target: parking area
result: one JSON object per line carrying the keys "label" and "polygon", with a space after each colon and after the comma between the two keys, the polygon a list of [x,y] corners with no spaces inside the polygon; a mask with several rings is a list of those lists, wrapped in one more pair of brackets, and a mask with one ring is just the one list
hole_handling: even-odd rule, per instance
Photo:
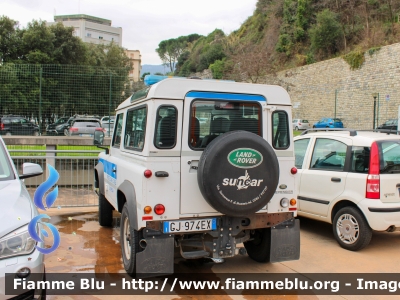
{"label": "parking area", "polygon": [[[301,251],[300,260],[278,263],[259,264],[255,262],[246,256],[238,256],[228,259],[222,264],[216,264],[197,260],[187,261],[177,258],[175,260],[175,272],[218,273],[358,273],[396,273],[400,268],[400,261],[398,257],[398,250],[400,246],[400,232],[391,233],[381,232],[374,232],[370,245],[361,251],[355,252],[348,251],[339,247],[333,236],[331,226],[321,222],[300,218],[301,224]],[[74,208],[55,208],[48,211],[52,222],[59,230],[61,238],[61,243],[58,249],[45,257],[46,271],[50,273],[95,273],[116,273],[125,272],[122,264],[119,240],[119,214],[114,212],[113,228],[103,228],[98,225],[98,218],[97,207],[76,207]],[[146,299],[387,299],[389,296],[324,296],[318,295],[296,296],[246,296],[236,295],[216,296],[202,295],[190,296],[177,294],[173,296],[146,296]],[[49,296],[48,299],[112,299],[116,296]],[[118,296],[118,300],[124,298],[124,296]],[[392,296],[394,300],[399,296]]]}

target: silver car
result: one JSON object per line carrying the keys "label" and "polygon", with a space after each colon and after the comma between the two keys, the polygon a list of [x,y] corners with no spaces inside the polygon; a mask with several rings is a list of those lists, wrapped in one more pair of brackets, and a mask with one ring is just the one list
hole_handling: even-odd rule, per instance
{"label": "silver car", "polygon": [[[39,214],[28,192],[22,179],[39,175],[43,173],[42,169],[38,164],[23,163],[23,176],[18,174],[5,145],[0,136],[0,218],[1,222],[0,231],[0,300],[9,299],[17,295],[5,295],[5,275],[8,273],[15,274],[15,278],[26,278],[28,281],[36,272],[41,277],[44,273],[44,255],[36,249],[36,245],[42,248],[44,247],[43,243],[37,243],[30,235],[28,231],[28,225],[32,219]],[[45,298],[45,290],[41,291],[30,290],[25,293],[19,295],[18,299],[33,299],[34,294],[38,297]]]}
{"label": "silver car", "polygon": [[98,130],[104,130],[101,125],[99,120],[95,118],[78,118],[74,120],[69,129],[70,136],[91,137],[93,137],[95,131]]}
{"label": "silver car", "polygon": [[305,130],[310,128],[310,124],[309,124],[308,120],[302,119],[293,119],[292,126],[293,126],[293,130]]}

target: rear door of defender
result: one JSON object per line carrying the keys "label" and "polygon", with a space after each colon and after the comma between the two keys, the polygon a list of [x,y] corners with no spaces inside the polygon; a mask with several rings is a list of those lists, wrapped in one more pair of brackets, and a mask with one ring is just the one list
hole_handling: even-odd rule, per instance
{"label": "rear door of defender", "polygon": [[[216,215],[222,214],[208,204],[204,198],[199,188],[198,179],[198,170],[200,158],[205,148],[217,137],[227,132],[237,130],[246,130],[262,136],[262,107],[261,103],[266,101],[263,96],[255,95],[203,92],[189,92],[186,96],[184,103],[184,118],[182,132],[181,173],[181,191],[180,214],[189,217]],[[245,121],[239,122],[234,121],[240,119]],[[245,170],[243,169],[243,176],[245,176]]]}

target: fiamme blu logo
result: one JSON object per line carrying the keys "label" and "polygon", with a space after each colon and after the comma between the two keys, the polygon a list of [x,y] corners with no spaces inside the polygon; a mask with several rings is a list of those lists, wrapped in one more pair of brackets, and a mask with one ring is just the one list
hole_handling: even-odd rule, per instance
{"label": "fiamme blu logo", "polygon": [[[49,176],[46,181],[41,184],[37,189],[34,194],[34,203],[36,207],[40,209],[45,210],[49,208],[53,205],[57,198],[58,194],[58,186],[55,186],[51,192],[50,190],[57,182],[59,179],[59,175],[57,171],[51,166],[47,165],[49,172]],[[40,214],[32,219],[28,226],[28,231],[31,236],[35,241],[44,243],[44,241],[40,235],[48,238],[48,234],[46,230],[42,228],[41,231],[39,224],[43,225],[48,227],[53,236],[53,245],[49,248],[43,248],[36,246],[37,250],[44,254],[48,254],[56,250],[60,243],[60,236],[58,231],[55,226],[46,222],[40,220],[43,219],[52,219],[46,214]],[[43,202],[43,198],[48,191],[48,193],[45,198],[46,208]]]}

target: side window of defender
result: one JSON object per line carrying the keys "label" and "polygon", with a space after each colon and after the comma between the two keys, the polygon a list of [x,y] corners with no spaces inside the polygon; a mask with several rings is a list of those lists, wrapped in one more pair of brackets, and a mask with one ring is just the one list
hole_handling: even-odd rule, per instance
{"label": "side window of defender", "polygon": [[159,106],[157,113],[156,128],[154,140],[154,144],[156,148],[163,149],[171,149],[175,147],[176,143],[177,121],[177,109],[173,106]]}
{"label": "side window of defender", "polygon": [[272,123],[273,137],[272,144],[275,149],[283,150],[288,148],[290,143],[289,127],[288,122],[288,116],[286,112],[284,111],[275,111],[272,115]]}
{"label": "side window of defender", "polygon": [[147,109],[146,105],[141,107],[132,109],[128,111],[126,119],[125,136],[124,144],[124,148],[132,150],[140,151],[144,148],[146,125]]}
{"label": "side window of defender", "polygon": [[115,123],[115,129],[113,138],[113,142],[112,146],[118,148],[120,147],[121,141],[122,132],[123,122],[123,113],[119,114],[118,113]]}

